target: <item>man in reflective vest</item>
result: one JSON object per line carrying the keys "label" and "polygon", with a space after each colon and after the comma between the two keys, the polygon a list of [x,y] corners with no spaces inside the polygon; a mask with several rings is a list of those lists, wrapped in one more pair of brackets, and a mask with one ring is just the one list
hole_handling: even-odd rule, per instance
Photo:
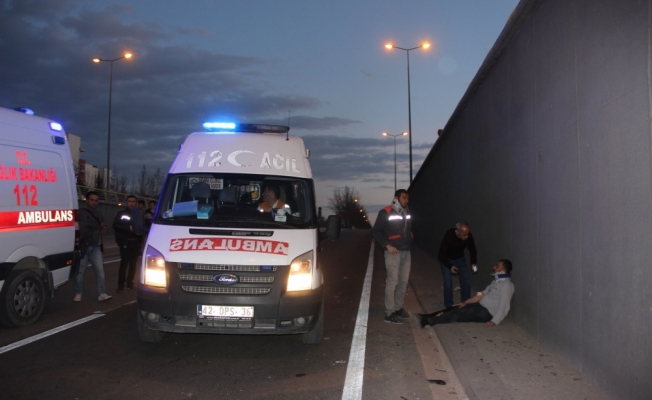
{"label": "man in reflective vest", "polygon": [[385,289],[385,322],[399,324],[404,323],[403,319],[409,317],[403,306],[411,265],[411,255],[410,250],[413,238],[409,208],[409,194],[405,189],[400,189],[395,192],[392,204],[380,210],[372,231],[373,237],[384,250],[385,263],[387,275]]}

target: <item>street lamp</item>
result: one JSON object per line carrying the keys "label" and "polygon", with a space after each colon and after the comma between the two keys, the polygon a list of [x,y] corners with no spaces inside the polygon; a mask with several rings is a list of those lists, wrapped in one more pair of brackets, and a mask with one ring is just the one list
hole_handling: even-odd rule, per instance
{"label": "street lamp", "polygon": [[395,166],[394,170],[395,174],[395,180],[394,178],[395,184],[395,193],[397,189],[396,164],[396,138],[400,136],[404,136],[408,135],[408,132],[402,132],[401,134],[393,135],[390,134],[386,132],[383,132],[382,135],[392,137],[394,140],[394,162]]}
{"label": "street lamp", "polygon": [[107,167],[106,188],[108,192],[110,189],[110,160],[111,138],[111,115],[112,93],[112,80],[113,62],[123,59],[130,59],[133,55],[130,53],[125,53],[124,55],[118,58],[110,60],[106,59],[98,58],[93,58],[92,61],[96,63],[105,62],[110,62],[110,81],[109,100],[108,123],[108,131],[107,154]]}
{"label": "street lamp", "polygon": [[407,57],[407,67],[408,89],[408,103],[409,123],[409,127],[408,131],[409,135],[409,153],[410,175],[410,186],[412,183],[413,174],[412,167],[412,142],[411,119],[411,110],[410,87],[410,81],[409,52],[413,50],[421,48],[426,49],[430,47],[430,43],[423,43],[419,46],[408,49],[396,46],[390,43],[389,43],[384,46],[388,49],[397,49],[401,50],[406,51]]}

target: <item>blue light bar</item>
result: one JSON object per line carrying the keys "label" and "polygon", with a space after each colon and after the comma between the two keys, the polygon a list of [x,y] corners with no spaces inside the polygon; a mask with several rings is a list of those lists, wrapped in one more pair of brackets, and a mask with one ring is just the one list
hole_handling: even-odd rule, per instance
{"label": "blue light bar", "polygon": [[225,129],[228,130],[232,130],[236,128],[236,124],[235,123],[225,122],[206,122],[201,125],[205,128],[203,129],[212,130],[221,130]]}
{"label": "blue light bar", "polygon": [[212,131],[212,133],[228,134],[232,134],[236,132],[261,133],[287,133],[290,128],[286,126],[263,124],[241,124],[221,122],[205,122],[202,126],[206,129]]}
{"label": "blue light bar", "polygon": [[29,108],[25,107],[17,107],[13,109],[16,111],[18,111],[28,115],[34,115],[34,111]]}
{"label": "blue light bar", "polygon": [[56,122],[49,122],[50,129],[59,132],[61,132],[63,129],[62,125]]}

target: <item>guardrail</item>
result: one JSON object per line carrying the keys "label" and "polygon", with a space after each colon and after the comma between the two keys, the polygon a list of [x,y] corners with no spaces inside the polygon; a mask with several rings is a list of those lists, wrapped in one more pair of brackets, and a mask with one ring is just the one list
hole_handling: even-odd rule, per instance
{"label": "guardrail", "polygon": [[[85,201],[86,197],[86,193],[90,191],[94,191],[98,193],[100,203],[111,204],[120,206],[125,204],[127,196],[131,195],[130,194],[111,191],[79,185],[77,185],[77,190],[78,200]],[[144,200],[147,205],[151,200],[157,201],[157,198],[152,198],[141,196],[135,195],[138,200]]]}

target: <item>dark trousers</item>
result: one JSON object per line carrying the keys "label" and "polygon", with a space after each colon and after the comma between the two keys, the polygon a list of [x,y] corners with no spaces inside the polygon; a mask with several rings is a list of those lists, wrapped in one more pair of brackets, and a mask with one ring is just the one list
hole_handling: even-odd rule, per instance
{"label": "dark trousers", "polygon": [[463,307],[454,307],[448,311],[444,311],[441,316],[435,316],[442,311],[440,311],[430,314],[425,314],[421,315],[421,321],[423,325],[430,325],[443,324],[457,322],[488,322],[493,318],[490,312],[483,306],[478,303],[474,303]]}
{"label": "dark trousers", "polygon": [[[448,259],[453,266],[457,267],[461,290],[461,302],[465,301],[471,297],[471,290],[470,279],[467,265],[464,257],[457,259]],[[444,303],[445,307],[450,307],[454,304],[453,295],[453,282],[452,273],[448,267],[441,263],[440,264],[444,280]]]}
{"label": "dark trousers", "polygon": [[141,241],[128,240],[126,245],[119,245],[120,256],[121,258],[119,272],[119,278],[118,287],[123,288],[127,284],[128,287],[133,287],[133,282],[137,266],[137,261],[140,254],[141,245]]}

